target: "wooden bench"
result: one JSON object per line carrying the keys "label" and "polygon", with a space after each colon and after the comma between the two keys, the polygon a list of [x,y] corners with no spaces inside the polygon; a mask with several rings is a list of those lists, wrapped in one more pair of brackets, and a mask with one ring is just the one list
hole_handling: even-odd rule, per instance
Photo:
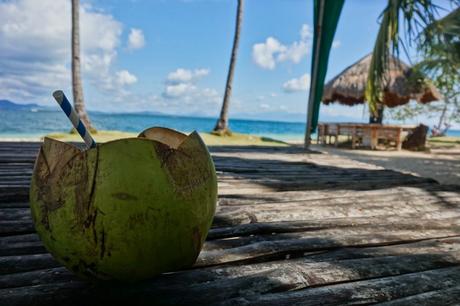
{"label": "wooden bench", "polygon": [[347,136],[351,142],[351,145],[353,149],[357,147],[369,147],[372,149],[377,149],[380,140],[387,143],[387,144],[392,143],[397,150],[401,150],[403,140],[409,131],[416,127],[410,126],[390,125],[372,124],[349,123],[318,123],[317,142],[319,144],[331,144],[333,138],[335,146],[338,146],[339,142],[339,136]]}
{"label": "wooden bench", "polygon": [[28,185],[39,143],[0,143],[0,305],[115,305],[121,303],[136,305],[307,305],[367,304],[385,302],[389,305],[445,305],[460,302],[460,186],[443,186],[432,180],[392,171],[327,154],[304,152],[302,148],[218,147],[211,148],[219,178],[219,204],[212,228],[194,268],[164,275],[137,284],[93,284],[80,280],[56,262],[44,248],[34,230],[28,205]]}

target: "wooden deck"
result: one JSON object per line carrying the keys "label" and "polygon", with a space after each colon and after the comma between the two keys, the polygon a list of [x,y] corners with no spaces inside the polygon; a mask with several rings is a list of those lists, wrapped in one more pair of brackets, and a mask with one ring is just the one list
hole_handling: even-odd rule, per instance
{"label": "wooden deck", "polygon": [[194,269],[165,275],[137,284],[113,284],[98,285],[82,282],[53,260],[43,247],[34,230],[28,206],[28,184],[39,143],[0,143],[0,305],[85,305],[124,302],[133,305],[308,305],[365,304],[383,302],[387,305],[448,305],[460,303],[460,187],[440,185],[432,180],[391,171],[325,154],[304,153],[298,148],[211,148],[219,178],[219,207],[206,243]]}

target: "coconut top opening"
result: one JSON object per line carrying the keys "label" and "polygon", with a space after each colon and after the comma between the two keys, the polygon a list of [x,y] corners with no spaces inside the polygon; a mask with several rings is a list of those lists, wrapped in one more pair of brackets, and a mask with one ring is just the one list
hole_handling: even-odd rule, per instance
{"label": "coconut top opening", "polygon": [[[143,138],[148,140],[152,140],[166,145],[172,148],[177,150],[182,144],[189,136],[171,129],[159,127],[152,127],[141,132],[138,136],[138,138]],[[73,152],[75,154],[87,151],[80,146],[80,145],[72,143],[63,142],[53,138],[45,137],[44,142],[45,151],[49,151],[52,146],[55,146],[61,150]],[[118,139],[99,144],[98,146],[122,140],[125,139]]]}
{"label": "coconut top opening", "polygon": [[159,142],[165,144],[174,149],[178,149],[183,142],[187,137],[187,135],[181,133],[174,130],[168,128],[156,127],[151,128],[147,129],[140,133],[137,137],[145,138]]}

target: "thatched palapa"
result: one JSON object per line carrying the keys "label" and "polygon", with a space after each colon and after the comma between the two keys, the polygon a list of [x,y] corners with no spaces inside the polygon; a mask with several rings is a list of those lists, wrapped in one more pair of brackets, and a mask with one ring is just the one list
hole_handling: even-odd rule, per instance
{"label": "thatched palapa", "polygon": [[[405,104],[411,100],[415,100],[420,103],[428,103],[443,98],[434,85],[429,82],[422,82],[417,84],[409,79],[413,71],[409,66],[402,61],[394,57],[390,57],[389,69],[385,76],[386,84],[384,88],[384,94],[382,103],[386,106],[393,107]],[[336,102],[350,106],[366,102],[365,95],[366,84],[372,56],[371,53],[350,66],[326,84],[324,88],[323,99],[324,104]]]}

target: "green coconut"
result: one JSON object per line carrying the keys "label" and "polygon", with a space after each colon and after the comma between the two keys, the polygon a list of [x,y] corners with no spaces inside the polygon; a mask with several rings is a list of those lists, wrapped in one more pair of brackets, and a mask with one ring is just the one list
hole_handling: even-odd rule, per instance
{"label": "green coconut", "polygon": [[79,276],[91,279],[135,281],[151,277],[163,272],[179,270],[193,265],[202,247],[214,215],[217,196],[217,182],[214,165],[207,149],[198,133],[194,132],[188,136],[169,129],[152,128],[140,134],[138,138],[121,139],[98,145],[96,148],[83,151],[72,145],[48,138],[44,140],[35,164],[30,192],[30,204],[36,229],[46,248],[57,260]]}

